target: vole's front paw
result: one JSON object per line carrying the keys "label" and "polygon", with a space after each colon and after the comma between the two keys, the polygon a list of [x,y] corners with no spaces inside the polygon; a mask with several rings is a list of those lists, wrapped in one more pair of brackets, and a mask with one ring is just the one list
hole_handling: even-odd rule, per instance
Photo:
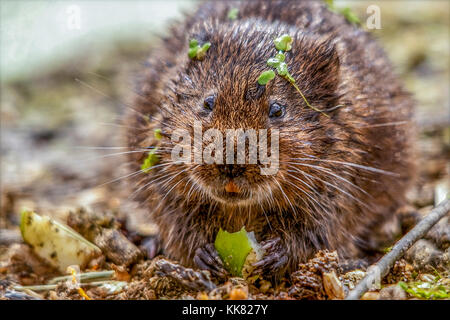
{"label": "vole's front paw", "polygon": [[253,264],[254,269],[253,273],[258,274],[272,274],[276,273],[281,269],[286,266],[287,262],[288,262],[287,251],[280,238],[274,238],[260,243],[265,252],[263,258]]}
{"label": "vole's front paw", "polygon": [[213,275],[219,278],[223,279],[228,276],[228,272],[224,268],[223,263],[218,254],[213,244],[211,243],[203,246],[197,249],[195,253],[194,260],[195,263],[200,269],[207,270]]}

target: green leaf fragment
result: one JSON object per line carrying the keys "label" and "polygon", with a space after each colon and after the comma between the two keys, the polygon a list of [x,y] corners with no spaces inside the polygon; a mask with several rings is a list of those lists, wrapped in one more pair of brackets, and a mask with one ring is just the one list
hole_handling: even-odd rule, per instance
{"label": "green leaf fragment", "polygon": [[145,158],[145,159],[141,166],[141,170],[146,173],[148,173],[152,168],[154,166],[159,163],[159,157],[156,153],[156,152],[158,148],[155,148],[149,152],[147,158]]}
{"label": "green leaf fragment", "polygon": [[264,71],[259,77],[258,79],[258,83],[261,85],[266,85],[267,83],[275,78],[275,72],[272,70],[267,70],[269,71]]}
{"label": "green leaf fragment", "polygon": [[350,7],[345,7],[340,9],[336,8],[335,4],[334,4],[333,0],[324,0],[329,10],[336,13],[341,14],[346,18],[346,20],[353,24],[360,24],[361,22],[358,16],[352,11]]}
{"label": "green leaf fragment", "polygon": [[205,57],[206,53],[211,46],[211,43],[209,42],[204,43],[202,46],[199,46],[198,41],[195,39],[191,39],[189,43],[189,47],[188,54],[189,58],[194,59],[201,60]]}
{"label": "green leaf fragment", "polygon": [[[310,104],[297,85],[295,80],[289,72],[287,64],[285,61],[285,56],[284,52],[291,50],[293,40],[291,36],[284,34],[274,40],[275,46],[278,51],[279,51],[276,56],[268,59],[267,64],[269,66],[276,69],[277,73],[282,77],[292,84],[297,91],[305,102],[307,106],[316,111],[321,113],[327,117],[330,117],[322,111],[315,107]],[[269,71],[265,71],[258,79],[258,83],[261,85],[265,85],[269,81],[273,79],[275,75],[274,73]]]}
{"label": "green leaf fragment", "polygon": [[198,45],[198,41],[195,39],[191,39],[189,43],[189,48],[196,48]]}
{"label": "green leaf fragment", "polygon": [[353,24],[360,24],[360,20],[356,14],[348,7],[346,7],[342,9],[341,8],[340,12],[347,20],[348,21]]}
{"label": "green leaf fragment", "polygon": [[276,67],[277,71],[277,73],[281,76],[285,76],[289,73],[288,72],[287,64],[283,62],[281,63]]}
{"label": "green leaf fragment", "polygon": [[197,53],[197,49],[191,48],[190,50],[189,48],[188,55],[190,59],[194,59],[196,57]]}
{"label": "green leaf fragment", "polygon": [[282,51],[289,51],[293,48],[292,47],[293,40],[291,36],[287,34],[284,34],[274,40],[274,43],[277,50]]}
{"label": "green leaf fragment", "polygon": [[214,245],[218,253],[224,264],[225,269],[226,269],[234,276],[242,276],[242,269],[244,265],[246,259],[248,255],[252,250],[252,245],[244,226],[240,231],[234,233],[230,233],[221,229],[219,231],[216,237]]}
{"label": "green leaf fragment", "polygon": [[285,61],[285,57],[284,53],[280,52],[275,56],[275,60],[276,59],[281,62],[284,62]]}
{"label": "green leaf fragment", "polygon": [[162,139],[161,129],[158,128],[154,130],[154,135],[155,139],[160,140]]}
{"label": "green leaf fragment", "polygon": [[211,43],[207,42],[198,50],[196,58],[199,60],[201,60],[205,57],[206,53],[211,46]]}
{"label": "green leaf fragment", "polygon": [[383,249],[382,248],[383,253],[388,253],[392,250],[392,246],[388,247],[387,247]]}
{"label": "green leaf fragment", "polygon": [[230,9],[227,16],[229,20],[236,20],[238,17],[239,9],[237,8],[234,8]]}

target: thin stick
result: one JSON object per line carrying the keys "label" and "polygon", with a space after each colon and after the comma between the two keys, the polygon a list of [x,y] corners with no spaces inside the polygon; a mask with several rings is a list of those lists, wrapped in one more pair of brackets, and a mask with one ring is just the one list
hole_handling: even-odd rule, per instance
{"label": "thin stick", "polygon": [[449,213],[450,209],[450,200],[447,199],[434,209],[400,240],[393,246],[392,250],[376,263],[370,267],[366,275],[349,294],[345,300],[358,300],[364,293],[368,291],[373,283],[373,280],[378,276],[382,278],[387,275],[390,269],[398,259],[402,257],[407,250],[418,240],[424,236],[438,221]]}
{"label": "thin stick", "polygon": [[21,291],[29,290],[36,291],[45,291],[54,290],[58,287],[57,286],[56,284],[52,284],[48,285],[38,285],[24,286],[18,285],[13,287],[14,290]]}
{"label": "thin stick", "polygon": [[[114,276],[115,272],[112,270],[108,270],[110,271],[103,271],[93,272],[81,273],[79,274],[80,280],[80,282],[86,282],[94,280],[104,279],[108,279]],[[67,276],[63,276],[54,278],[50,280],[47,284],[55,284],[62,281],[66,281],[72,279],[73,275],[69,275]]]}
{"label": "thin stick", "polygon": [[[13,287],[14,290],[27,292],[27,290],[36,291],[48,291],[57,289],[58,284],[47,284],[43,285],[36,285],[24,286],[18,285]],[[79,283],[80,287],[99,286],[106,284],[124,284],[128,283],[124,281],[109,280],[105,280],[103,281],[98,281],[83,283]]]}

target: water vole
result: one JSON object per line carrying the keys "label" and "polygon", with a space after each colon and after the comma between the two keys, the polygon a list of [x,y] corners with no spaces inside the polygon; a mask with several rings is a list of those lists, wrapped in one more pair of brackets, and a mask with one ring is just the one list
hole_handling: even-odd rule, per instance
{"label": "water vole", "polygon": [[[148,153],[130,153],[134,194],[160,228],[160,241],[166,253],[186,265],[208,269],[218,275],[223,275],[223,269],[212,244],[220,227],[230,232],[239,231],[242,226],[255,233],[257,240],[262,242],[266,252],[264,257],[257,265],[259,272],[278,275],[291,271],[321,248],[336,249],[343,257],[357,257],[372,248],[375,230],[404,203],[406,190],[411,181],[413,169],[413,153],[412,100],[393,73],[392,67],[383,51],[370,35],[347,22],[345,18],[329,11],[323,3],[316,1],[205,2],[181,23],[174,25],[150,58],[139,88],[139,96],[127,120],[127,138],[129,147],[138,151],[154,145],[160,162],[148,171],[139,171]],[[261,175],[257,165],[177,164],[171,160],[172,133],[181,127],[193,135],[194,121],[201,122],[203,130],[214,128],[223,131],[230,128],[279,129],[279,171],[274,175]],[[291,84],[278,76],[263,87],[256,82],[261,73],[268,69],[266,61],[277,53],[272,40],[282,34],[293,36],[292,49],[285,54],[289,71],[310,104],[324,111],[325,115],[310,108]],[[187,57],[190,39],[212,44],[201,61]],[[237,19],[230,19],[228,14],[231,8],[239,9]],[[154,128],[161,129],[162,140],[154,137]]]}

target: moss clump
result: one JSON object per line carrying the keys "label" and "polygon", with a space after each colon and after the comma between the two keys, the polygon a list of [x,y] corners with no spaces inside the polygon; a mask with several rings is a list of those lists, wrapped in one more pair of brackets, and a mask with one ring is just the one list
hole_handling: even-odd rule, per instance
{"label": "moss clump", "polygon": [[432,282],[420,281],[415,282],[409,282],[411,283],[399,282],[398,284],[404,291],[411,295],[421,299],[431,300],[440,299],[446,299],[450,298],[450,288],[442,284],[437,281]]}

